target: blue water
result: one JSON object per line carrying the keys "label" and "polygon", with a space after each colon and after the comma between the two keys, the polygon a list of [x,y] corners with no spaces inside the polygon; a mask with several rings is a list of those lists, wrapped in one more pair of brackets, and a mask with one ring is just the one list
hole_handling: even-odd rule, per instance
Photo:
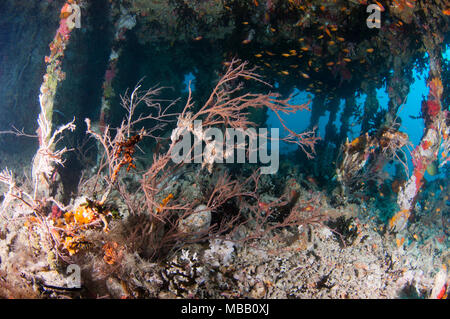
{"label": "blue water", "polygon": [[[411,86],[405,103],[399,111],[398,115],[402,123],[400,130],[408,135],[412,143],[414,148],[419,144],[424,132],[424,122],[422,118],[410,118],[419,116],[421,111],[421,102],[428,94],[429,89],[426,84],[426,80],[429,70],[427,66],[421,73],[416,69],[413,70],[414,81]],[[307,129],[310,121],[310,113],[306,111],[302,111],[294,114],[282,115],[282,117],[290,128],[297,132],[301,132]],[[292,93],[296,96],[291,101],[292,104],[299,104],[306,103],[309,97],[313,100],[314,94],[304,91],[294,89]],[[387,109],[389,100],[386,87],[386,86],[377,90],[377,98],[381,109]],[[278,127],[280,130],[280,136],[283,136],[283,129],[273,111],[269,110],[267,123],[268,127]],[[323,138],[325,135],[325,128],[329,120],[329,111],[319,118],[318,135]],[[351,140],[362,134],[361,130],[361,126],[358,124],[351,127],[348,137]],[[345,101],[341,100],[339,108],[339,112],[334,123],[339,131],[341,124],[340,120]],[[295,150],[296,146],[281,142],[280,149],[283,154]],[[365,93],[356,98],[356,102],[362,111],[366,97]],[[426,179],[433,180],[443,176],[439,174],[431,176],[426,172]],[[448,61],[450,58],[450,47],[448,47],[444,55],[444,59]],[[409,171],[413,168],[410,155],[408,152],[408,161]],[[389,173],[393,174],[393,166],[389,165],[385,168]]]}

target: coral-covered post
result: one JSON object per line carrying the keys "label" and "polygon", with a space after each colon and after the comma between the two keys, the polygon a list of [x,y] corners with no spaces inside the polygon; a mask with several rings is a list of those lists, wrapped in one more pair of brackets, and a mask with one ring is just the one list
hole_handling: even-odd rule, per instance
{"label": "coral-covered post", "polygon": [[73,0],[67,0],[61,10],[59,27],[52,42],[50,44],[50,55],[45,57],[46,70],[40,90],[39,100],[40,106],[40,113],[38,119],[39,127],[37,131],[39,139],[39,148],[33,160],[33,168],[34,196],[49,196],[51,186],[55,171],[55,164],[62,164],[62,160],[61,156],[67,149],[56,151],[55,146],[58,136],[66,129],[74,130],[73,122],[67,124],[53,132],[52,120],[54,100],[58,84],[65,79],[65,74],[61,68],[61,62],[72,31],[75,27],[80,27],[80,6]]}
{"label": "coral-covered post", "polygon": [[126,31],[132,29],[136,24],[136,20],[135,16],[128,12],[122,4],[122,0],[117,2],[112,2],[111,7],[112,15],[114,20],[115,32],[110,55],[109,57],[107,69],[105,73],[103,85],[103,93],[101,105],[99,125],[101,130],[103,131],[108,120],[108,114],[110,111],[110,101],[114,94],[112,86],[112,82],[117,72],[116,65],[121,53],[121,43],[125,38]]}
{"label": "coral-covered post", "polygon": [[425,172],[428,166],[434,162],[437,158],[441,144],[446,137],[448,129],[446,126],[446,114],[443,110],[441,103],[441,99],[443,91],[441,76],[441,53],[439,49],[428,50],[430,55],[430,68],[428,81],[429,93],[427,99],[422,102],[422,112],[425,122],[425,132],[421,141],[412,154],[412,159],[414,168],[413,174],[399,192],[397,200],[400,210],[390,219],[389,223],[390,229],[398,231],[404,229],[415,203],[416,197],[422,185]]}

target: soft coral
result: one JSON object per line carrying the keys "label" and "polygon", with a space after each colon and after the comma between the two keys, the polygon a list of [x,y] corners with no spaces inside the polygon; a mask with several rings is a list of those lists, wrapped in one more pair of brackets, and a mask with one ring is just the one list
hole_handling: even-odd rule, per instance
{"label": "soft coral", "polygon": [[424,101],[422,107],[422,112],[428,116],[431,117],[437,116],[439,114],[440,110],[440,105],[437,101],[433,100],[426,100],[428,101]]}

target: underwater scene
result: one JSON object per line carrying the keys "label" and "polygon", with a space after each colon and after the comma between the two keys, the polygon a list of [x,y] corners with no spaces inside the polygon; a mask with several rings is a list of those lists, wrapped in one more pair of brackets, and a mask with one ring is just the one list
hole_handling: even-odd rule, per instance
{"label": "underwater scene", "polygon": [[0,0],[0,298],[89,299],[97,298],[128,299],[449,299],[450,269],[450,1],[442,0]]}

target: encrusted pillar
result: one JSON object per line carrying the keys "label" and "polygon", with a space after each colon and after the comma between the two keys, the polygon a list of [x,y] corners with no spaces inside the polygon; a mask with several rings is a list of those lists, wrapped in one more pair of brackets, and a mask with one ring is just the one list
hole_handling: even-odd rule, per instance
{"label": "encrusted pillar", "polygon": [[81,27],[81,18],[80,1],[68,0],[61,9],[60,16],[60,23],[53,40],[50,44],[50,55],[45,57],[45,61],[47,65],[46,72],[43,78],[43,82],[40,88],[39,102],[40,104],[40,113],[38,119],[39,127],[37,131],[39,139],[39,148],[33,160],[32,174],[34,185],[34,198],[48,198],[51,194],[51,188],[56,176],[55,166],[63,163],[62,155],[67,149],[55,150],[55,146],[59,136],[65,129],[74,130],[73,122],[67,124],[55,130],[52,123],[54,100],[57,89],[59,83],[65,79],[65,74],[62,70],[61,65],[65,50],[69,42],[71,33],[73,29]]}
{"label": "encrusted pillar", "polygon": [[122,51],[121,42],[125,41],[125,33],[136,25],[136,18],[133,14],[129,13],[122,4],[122,1],[112,2],[112,17],[115,28],[114,37],[108,62],[107,69],[104,76],[102,101],[99,124],[101,130],[103,130],[109,118],[111,100],[114,96],[112,85],[112,82],[117,72],[116,65]]}
{"label": "encrusted pillar", "polygon": [[389,220],[389,225],[392,230],[400,231],[406,227],[408,219],[414,206],[416,199],[418,193],[423,184],[423,178],[427,167],[437,159],[438,153],[442,142],[448,143],[448,129],[446,126],[446,115],[442,108],[441,101],[443,90],[441,78],[441,64],[442,54],[438,45],[428,46],[428,50],[430,61],[430,68],[428,81],[429,93],[427,99],[422,102],[422,112],[425,122],[425,131],[421,141],[412,154],[412,159],[414,167],[413,174],[399,192],[397,200],[400,210]]}

